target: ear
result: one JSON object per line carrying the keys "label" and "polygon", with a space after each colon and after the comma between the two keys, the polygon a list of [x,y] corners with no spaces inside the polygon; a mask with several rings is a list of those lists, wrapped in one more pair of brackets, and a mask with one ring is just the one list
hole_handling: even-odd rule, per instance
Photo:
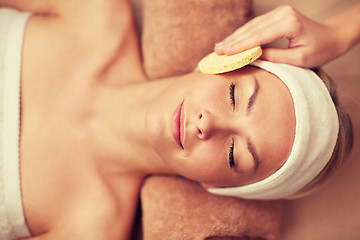
{"label": "ear", "polygon": [[216,186],[214,185],[209,184],[205,183],[200,183],[200,184],[204,189],[211,188],[216,188]]}

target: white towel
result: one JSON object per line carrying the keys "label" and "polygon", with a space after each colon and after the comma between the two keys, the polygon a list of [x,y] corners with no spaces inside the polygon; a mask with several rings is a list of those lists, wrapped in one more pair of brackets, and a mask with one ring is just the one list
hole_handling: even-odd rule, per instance
{"label": "white towel", "polygon": [[313,71],[284,64],[280,64],[257,60],[251,64],[274,74],[283,81],[288,88],[292,96],[294,104],[296,120],[296,124],[295,137],[292,150],[288,159],[280,169],[267,178],[258,182],[244,186],[224,188],[213,188],[207,189],[210,193],[252,199],[275,199],[287,197],[298,192],[316,177],[330,160],[333,151],[338,137],[339,125],[337,111],[329,93],[324,83]]}
{"label": "white towel", "polygon": [[30,236],[24,217],[21,195],[20,176],[19,150],[20,134],[20,91],[21,69],[21,61],[24,32],[29,13],[23,13],[10,9],[0,8],[0,240],[16,239]]}

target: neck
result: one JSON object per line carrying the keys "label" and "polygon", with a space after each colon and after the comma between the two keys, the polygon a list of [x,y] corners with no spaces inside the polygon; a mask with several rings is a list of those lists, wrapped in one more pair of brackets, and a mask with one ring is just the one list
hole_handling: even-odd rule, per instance
{"label": "neck", "polygon": [[145,116],[150,103],[176,79],[171,79],[130,85],[118,87],[110,86],[101,86],[94,105],[94,113],[90,125],[96,160],[100,166],[111,172],[134,173],[144,177],[150,174],[173,174],[172,170],[163,162],[154,150],[148,143],[145,128]]}

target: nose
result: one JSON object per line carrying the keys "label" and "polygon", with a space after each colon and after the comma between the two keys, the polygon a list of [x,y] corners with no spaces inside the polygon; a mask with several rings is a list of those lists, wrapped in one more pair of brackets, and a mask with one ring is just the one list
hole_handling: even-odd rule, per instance
{"label": "nose", "polygon": [[198,138],[202,140],[206,140],[213,136],[215,134],[226,134],[239,131],[240,129],[238,122],[236,119],[226,118],[227,117],[216,116],[207,111],[203,111],[199,113],[198,112],[197,130],[197,134]]}

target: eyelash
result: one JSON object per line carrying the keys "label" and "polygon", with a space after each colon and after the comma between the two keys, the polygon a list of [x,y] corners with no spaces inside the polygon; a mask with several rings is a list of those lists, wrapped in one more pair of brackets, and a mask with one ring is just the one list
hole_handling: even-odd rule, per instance
{"label": "eyelash", "polygon": [[235,87],[234,83],[231,83],[229,86],[229,90],[230,100],[233,107],[235,107],[235,95],[234,90],[235,92]]}
{"label": "eyelash", "polygon": [[[231,104],[233,107],[234,109],[235,107],[235,85],[234,83],[230,83],[229,88],[229,92]],[[234,149],[234,141],[233,139],[232,144],[229,149],[229,159],[228,157],[229,167],[232,168],[233,168],[235,164],[234,159],[233,151]]]}
{"label": "eyelash", "polygon": [[228,163],[229,161],[229,167],[232,168],[233,168],[235,164],[234,159],[233,151],[234,149],[234,142],[233,140],[232,144],[229,149],[229,158]]}

